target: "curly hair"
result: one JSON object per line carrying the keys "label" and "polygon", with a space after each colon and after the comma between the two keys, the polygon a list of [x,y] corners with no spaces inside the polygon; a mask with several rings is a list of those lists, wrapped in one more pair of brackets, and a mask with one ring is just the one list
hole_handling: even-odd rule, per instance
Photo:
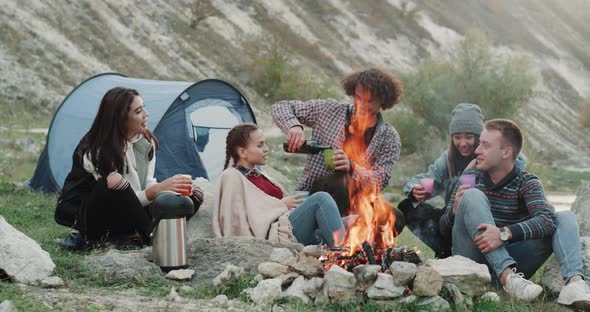
{"label": "curly hair", "polygon": [[389,109],[399,102],[400,98],[403,93],[402,85],[399,79],[391,72],[387,70],[373,67],[358,70],[342,78],[341,83],[343,89],[348,96],[355,96],[355,90],[358,84],[369,91],[372,97],[377,99],[381,104],[381,108],[385,110]]}

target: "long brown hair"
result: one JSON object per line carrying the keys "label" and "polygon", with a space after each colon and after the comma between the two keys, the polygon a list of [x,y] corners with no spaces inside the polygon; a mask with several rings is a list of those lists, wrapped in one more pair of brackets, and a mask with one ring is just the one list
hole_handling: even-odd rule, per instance
{"label": "long brown hair", "polygon": [[[87,144],[84,153],[88,152],[93,165],[101,176],[106,177],[109,173],[116,171],[123,174],[124,159],[125,157],[125,148],[127,140],[126,136],[128,129],[128,113],[135,97],[140,95],[138,90],[120,87],[115,87],[106,92],[101,101],[98,112],[89,131],[85,135],[82,140]],[[147,130],[144,135],[150,142],[154,142],[157,148],[159,142],[151,131]],[[152,148],[149,155],[150,161],[153,157],[154,151]]]}
{"label": "long brown hair", "polygon": [[228,133],[226,139],[226,157],[224,167],[224,171],[228,167],[230,159],[233,159],[234,163],[237,163],[239,156],[237,150],[239,147],[246,148],[250,137],[251,133],[259,129],[258,125],[251,123],[245,123],[234,126]]}

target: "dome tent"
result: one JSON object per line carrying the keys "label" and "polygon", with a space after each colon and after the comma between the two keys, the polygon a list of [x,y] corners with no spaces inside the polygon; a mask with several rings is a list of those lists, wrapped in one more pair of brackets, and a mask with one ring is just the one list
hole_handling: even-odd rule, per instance
{"label": "dome tent", "polygon": [[213,79],[202,80],[196,83],[139,79],[131,78],[115,73],[105,73],[90,78],[78,85],[64,100],[55,113],[48,132],[45,147],[39,158],[35,172],[28,184],[31,189],[46,192],[55,192],[61,189],[67,175],[71,169],[73,152],[82,137],[90,128],[98,110],[102,98],[109,89],[119,86],[138,90],[149,113],[148,128],[153,131],[160,142],[160,146],[156,154],[156,168],[155,175],[159,182],[177,173],[190,174],[194,177],[204,177],[214,182],[222,171],[225,158],[225,135],[236,124],[244,122],[256,122],[252,109],[242,94],[230,84],[221,80]]}

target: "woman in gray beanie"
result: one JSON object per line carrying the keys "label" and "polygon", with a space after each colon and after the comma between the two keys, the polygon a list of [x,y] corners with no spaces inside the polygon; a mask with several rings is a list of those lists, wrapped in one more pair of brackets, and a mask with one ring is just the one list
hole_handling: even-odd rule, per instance
{"label": "woman in gray beanie", "polygon": [[[483,117],[480,107],[474,104],[460,103],[453,109],[451,121],[449,127],[449,133],[451,137],[449,148],[442,153],[434,163],[429,166],[428,172],[416,175],[405,185],[402,191],[408,198],[401,202],[398,207],[404,214],[407,227],[423,242],[433,249],[437,258],[445,258],[451,255],[450,244],[451,240],[450,233],[439,233],[438,222],[448,203],[451,192],[462,173],[469,165],[474,165],[475,151],[479,144],[479,136],[483,129]],[[444,196],[445,208],[439,209],[423,201],[439,195]],[[424,178],[432,178],[434,182],[432,194],[428,194],[420,184],[420,180]],[[523,169],[527,161],[520,154],[516,166]]]}

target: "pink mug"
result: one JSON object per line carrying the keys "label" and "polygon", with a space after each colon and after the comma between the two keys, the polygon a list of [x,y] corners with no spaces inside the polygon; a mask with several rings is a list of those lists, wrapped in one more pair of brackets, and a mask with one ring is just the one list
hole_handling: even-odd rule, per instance
{"label": "pink mug", "polygon": [[476,183],[476,176],[473,174],[467,174],[460,176],[459,179],[462,185],[467,185],[471,188],[474,188]]}
{"label": "pink mug", "polygon": [[432,178],[423,178],[419,180],[420,184],[423,188],[426,193],[428,193],[426,197],[427,198],[431,198],[432,196],[434,185],[434,179]]}

